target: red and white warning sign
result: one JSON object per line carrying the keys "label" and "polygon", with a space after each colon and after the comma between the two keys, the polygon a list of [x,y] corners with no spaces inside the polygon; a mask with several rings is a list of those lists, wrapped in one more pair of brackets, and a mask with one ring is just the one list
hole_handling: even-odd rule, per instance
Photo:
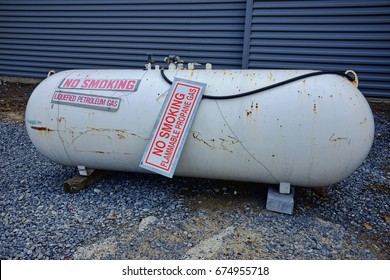
{"label": "red and white warning sign", "polygon": [[201,100],[204,91],[207,85],[202,83],[176,78],[171,87],[165,100],[141,161],[140,166],[141,167],[165,176],[172,178],[182,150],[197,109]]}
{"label": "red and white warning sign", "polygon": [[81,78],[65,78],[58,87],[61,89],[76,89],[95,90],[118,91],[128,91],[132,92],[136,91],[141,81],[137,79],[103,79]]}

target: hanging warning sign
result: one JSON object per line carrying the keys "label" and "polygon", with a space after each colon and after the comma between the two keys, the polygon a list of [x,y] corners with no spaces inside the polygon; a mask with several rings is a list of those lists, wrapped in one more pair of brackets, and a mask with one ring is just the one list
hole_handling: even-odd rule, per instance
{"label": "hanging warning sign", "polygon": [[153,130],[140,164],[141,167],[165,176],[172,178],[182,150],[197,109],[202,97],[204,91],[207,85],[206,84],[182,79],[175,78],[165,100]]}

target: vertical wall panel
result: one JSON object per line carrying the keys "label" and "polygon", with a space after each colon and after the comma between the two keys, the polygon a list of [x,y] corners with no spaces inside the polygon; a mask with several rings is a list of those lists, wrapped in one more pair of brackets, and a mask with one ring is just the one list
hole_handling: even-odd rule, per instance
{"label": "vertical wall panel", "polygon": [[363,93],[368,96],[380,96],[390,97],[390,1],[363,0],[307,1],[255,1],[253,3],[251,32],[249,40],[249,54],[246,62],[249,68],[307,69],[330,70],[341,70],[354,69],[358,74],[361,82],[360,87]]}
{"label": "vertical wall panel", "polygon": [[43,78],[50,69],[61,70],[75,68],[143,68],[147,58],[146,53],[154,53],[154,60],[161,62],[166,55],[175,54],[185,58],[186,62],[213,63],[216,68],[241,68],[242,58],[242,44],[244,33],[246,4],[245,0],[193,0],[189,1],[181,0],[68,0],[1,0],[0,5],[0,75]]}

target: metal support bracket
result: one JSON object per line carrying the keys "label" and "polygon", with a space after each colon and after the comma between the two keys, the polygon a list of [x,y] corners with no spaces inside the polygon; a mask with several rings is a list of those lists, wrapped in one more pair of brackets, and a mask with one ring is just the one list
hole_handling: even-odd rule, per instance
{"label": "metal support bracket", "polygon": [[84,166],[78,165],[77,167],[80,175],[83,176],[89,176],[93,173],[94,169],[87,168]]}
{"label": "metal support bracket", "polygon": [[282,194],[290,194],[290,183],[281,182],[279,186],[279,193]]}

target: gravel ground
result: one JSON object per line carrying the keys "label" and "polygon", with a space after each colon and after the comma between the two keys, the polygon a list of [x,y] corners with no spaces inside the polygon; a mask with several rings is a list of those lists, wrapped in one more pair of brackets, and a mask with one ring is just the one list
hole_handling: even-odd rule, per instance
{"label": "gravel ground", "polygon": [[0,259],[390,259],[390,172],[389,161],[390,118],[388,112],[375,112],[376,135],[371,152],[361,167],[347,179],[330,187],[317,189],[296,188],[294,215],[272,213],[265,209],[266,195],[266,186],[255,184],[188,178],[167,179],[157,175],[116,173],[74,195],[63,192],[63,182],[77,174],[76,169],[58,165],[40,155],[32,145],[22,124],[4,120],[0,121],[0,210]]}

